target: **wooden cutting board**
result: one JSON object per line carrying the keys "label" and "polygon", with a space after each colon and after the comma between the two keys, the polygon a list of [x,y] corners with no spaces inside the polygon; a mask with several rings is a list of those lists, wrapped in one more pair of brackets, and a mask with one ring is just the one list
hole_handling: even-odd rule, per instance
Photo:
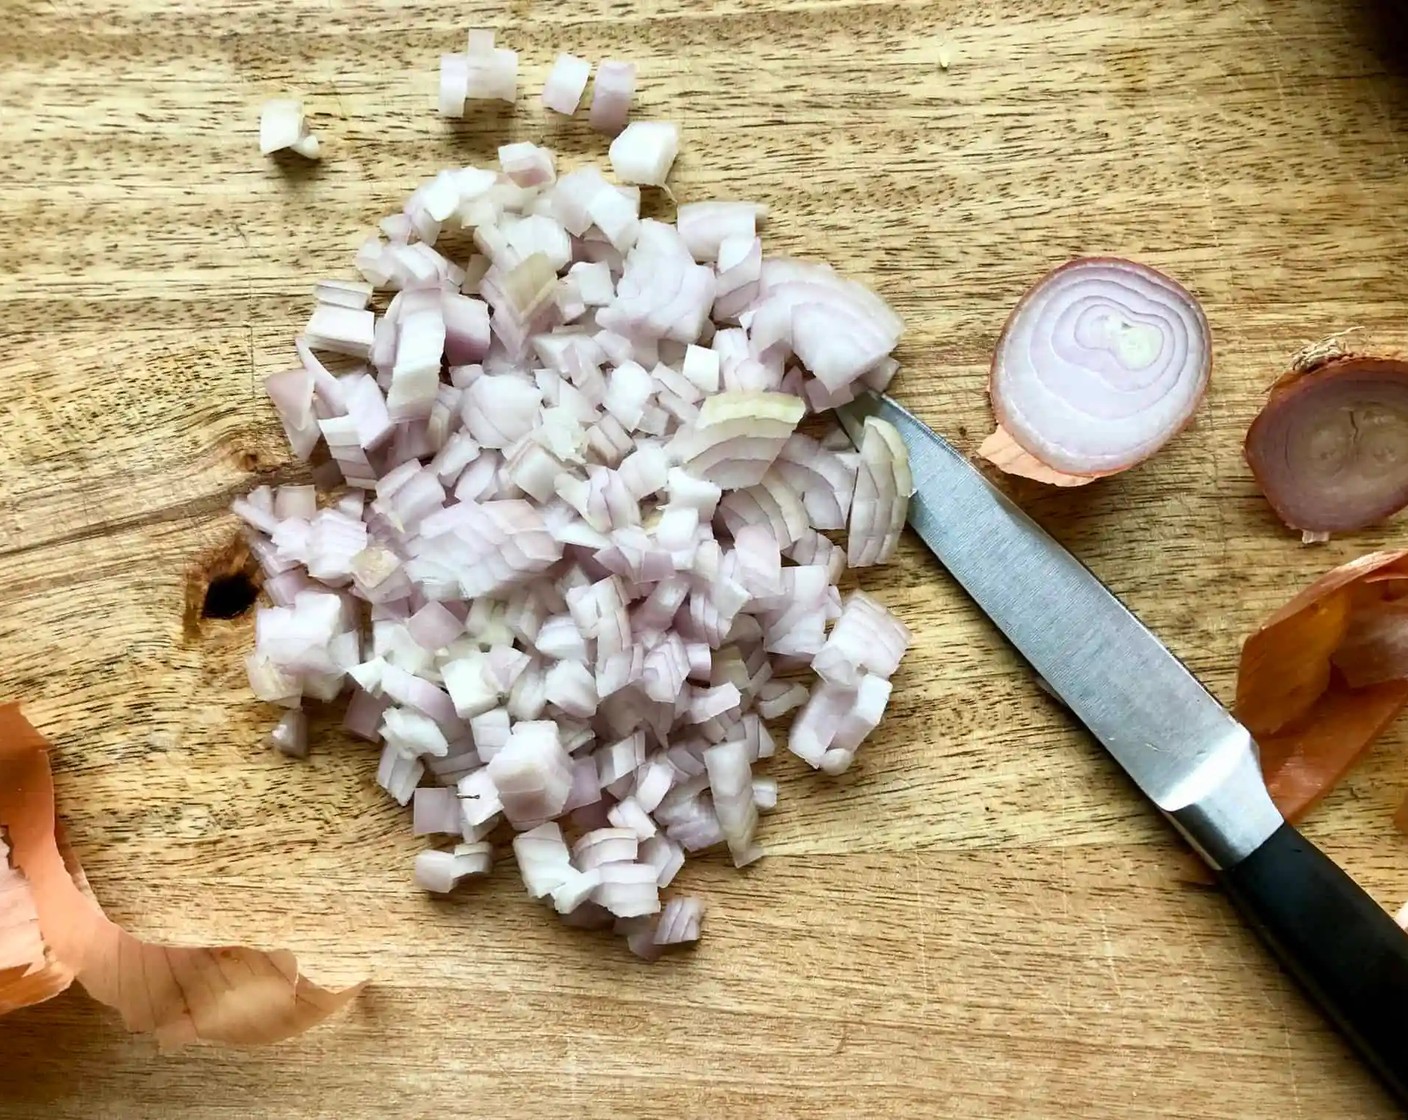
{"label": "wooden cutting board", "polygon": [[[787,755],[774,760],[783,802],[762,830],[770,856],[741,874],[710,858],[691,862],[680,885],[708,900],[707,935],[695,954],[646,968],[611,941],[562,929],[525,898],[511,864],[446,901],[411,886],[409,820],[374,788],[372,752],[325,734],[306,765],[284,761],[260,744],[272,714],[246,694],[241,666],[253,619],[185,625],[188,573],[235,538],[228,501],[257,482],[293,477],[260,377],[288,365],[316,276],[347,276],[358,239],[438,167],[489,160],[506,137],[544,140],[577,160],[606,153],[584,122],[545,121],[535,99],[556,50],[640,60],[639,114],[681,122],[685,147],[671,182],[682,199],[747,196],[770,204],[769,249],[829,259],[880,289],[908,322],[898,395],[967,450],[985,434],[984,367],[1005,313],[1036,274],[1077,253],[1127,254],[1169,271],[1203,298],[1217,341],[1213,390],[1194,427],[1145,468],[1072,494],[1014,491],[1226,698],[1244,632],[1320,570],[1403,535],[1397,527],[1306,549],[1276,524],[1250,483],[1239,444],[1265,387],[1302,343],[1352,326],[1383,347],[1408,343],[1406,83],[1386,2],[1022,0],[708,0],[359,4],[322,0],[8,0],[0,46],[0,334],[0,697],[17,697],[56,744],[60,806],[100,897],[117,918],[150,937],[291,947],[317,980],[373,979],[350,1014],[270,1050],[159,1054],[76,991],[0,1025],[0,1116],[65,1118],[680,1117],[1390,1117],[1392,1108],[1114,768],[1049,703],[919,546],[860,579],[915,630],[887,721],[843,779],[816,777]],[[1408,897],[1408,851],[1389,820],[1408,779],[1398,731],[1314,817],[1307,830],[1389,907]],[[470,24],[489,24],[522,53],[520,105],[449,126],[432,111],[438,53],[460,48]],[[257,154],[257,114],[264,98],[301,95],[326,153],[316,168],[283,168]]]}

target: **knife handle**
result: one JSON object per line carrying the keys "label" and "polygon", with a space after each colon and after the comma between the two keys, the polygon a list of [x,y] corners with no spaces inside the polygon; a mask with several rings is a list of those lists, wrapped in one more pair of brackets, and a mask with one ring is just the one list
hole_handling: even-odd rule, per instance
{"label": "knife handle", "polygon": [[1285,824],[1244,860],[1219,872],[1221,882],[1245,917],[1379,1075],[1401,1104],[1408,1105],[1408,936],[1383,909],[1336,864],[1289,824]]}

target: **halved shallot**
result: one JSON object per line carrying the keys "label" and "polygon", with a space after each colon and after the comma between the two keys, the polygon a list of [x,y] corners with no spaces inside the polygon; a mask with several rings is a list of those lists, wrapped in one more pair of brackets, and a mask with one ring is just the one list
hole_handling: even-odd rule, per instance
{"label": "halved shallot", "polygon": [[1345,355],[1310,369],[1293,370],[1279,380],[1247,432],[1244,451],[1256,480],[1278,516],[1290,527],[1311,535],[1350,531],[1380,522],[1408,505],[1408,362],[1390,358]]}
{"label": "halved shallot", "polygon": [[1045,275],[1022,297],[1003,329],[993,357],[989,390],[998,429],[979,447],[979,453],[1004,471],[1060,486],[1076,486],[1128,469],[1151,456],[1189,423],[1206,390],[1211,366],[1211,337],[1205,314],[1195,298],[1174,280],[1146,266],[1113,258],[1087,258],[1070,262]]}

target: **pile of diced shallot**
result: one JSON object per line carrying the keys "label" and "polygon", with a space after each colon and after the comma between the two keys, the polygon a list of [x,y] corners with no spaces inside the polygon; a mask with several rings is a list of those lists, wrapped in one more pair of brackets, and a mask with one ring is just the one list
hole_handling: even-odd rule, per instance
{"label": "pile of diced shallot", "polygon": [[[400,804],[412,803],[415,834],[456,839],[416,857],[415,878],[440,893],[491,868],[490,834],[505,821],[525,886],[575,926],[614,927],[642,957],[697,939],[702,908],[697,898],[660,899],[689,854],[724,845],[737,866],[758,858],[757,815],[775,806],[777,783],[752,771],[775,747],[766,723],[792,713],[787,747],[813,767],[838,775],[882,716],[909,631],[871,596],[838,592],[842,569],[886,562],[894,553],[912,488],[904,445],[888,423],[868,419],[858,452],[837,428],[819,437],[796,430],[806,417],[890,382],[901,322],[878,296],[821,264],[765,256],[756,228],[764,208],[743,201],[680,204],[675,225],[639,217],[639,191],[587,166],[559,175],[552,152],[521,142],[500,149],[500,169],[448,169],[422,185],[355,255],[364,282],[321,281],[294,369],[269,376],[266,386],[299,458],[331,453],[310,486],[262,487],[236,502],[273,606],[259,608],[248,678],[257,697],[288,709],[271,738],[287,754],[307,753],[305,698],[330,702],[347,692],[346,730],[383,746],[377,781]],[[644,121],[621,130],[610,152],[617,179],[663,179],[677,145],[675,128]],[[435,247],[456,231],[471,230],[476,253],[459,263]],[[383,315],[370,310],[375,291],[394,291]],[[826,533],[847,529],[844,550]]]}

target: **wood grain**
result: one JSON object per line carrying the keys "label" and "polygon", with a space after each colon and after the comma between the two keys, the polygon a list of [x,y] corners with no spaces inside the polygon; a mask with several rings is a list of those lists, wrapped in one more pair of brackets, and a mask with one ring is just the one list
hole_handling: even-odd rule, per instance
{"label": "wood grain", "polygon": [[[1408,344],[1404,57],[1389,4],[1347,0],[680,0],[446,5],[315,0],[4,0],[0,60],[0,335],[0,695],[20,698],[57,745],[60,806],[97,890],[113,915],[144,935],[292,947],[319,980],[374,979],[351,1013],[295,1042],[259,1052],[199,1051],[162,1058],[76,992],[5,1020],[0,1032],[0,1116],[112,1120],[411,1116],[1205,1118],[1390,1117],[1390,1103],[1243,929],[1109,762],[1069,727],[917,544],[864,581],[916,630],[888,722],[844,779],[818,778],[779,758],[783,807],[765,823],[770,858],[740,874],[706,858],[684,877],[711,907],[698,953],[654,968],[545,919],[523,896],[510,866],[451,901],[429,900],[411,887],[409,824],[374,788],[369,751],[327,735],[307,766],[285,763],[259,745],[270,718],[241,682],[247,618],[182,635],[187,567],[232,537],[229,497],[289,468],[259,377],[288,365],[315,275],[346,275],[361,233],[439,166],[487,160],[506,137],[543,139],[576,158],[605,156],[582,122],[545,121],[533,103],[449,128],[432,112],[436,59],[471,23],[492,25],[521,52],[524,93],[535,95],[557,49],[641,60],[641,114],[681,121],[686,144],[672,182],[682,198],[753,196],[771,205],[769,247],[839,262],[890,298],[908,322],[900,395],[969,450],[985,435],[984,366],[1006,311],[1035,274],[1074,253],[1128,254],[1170,271],[1203,298],[1217,339],[1214,388],[1195,426],[1148,466],[1073,494],[1014,491],[1227,698],[1241,634],[1321,569],[1392,539],[1399,527],[1306,549],[1280,529],[1253,488],[1238,445],[1265,387],[1302,343],[1349,326],[1386,348]],[[1308,831],[1388,906],[1408,896],[1408,853],[1389,821],[1408,774],[1396,732],[1317,814]],[[289,91],[305,100],[327,157],[306,171],[257,156],[257,105]]]}

